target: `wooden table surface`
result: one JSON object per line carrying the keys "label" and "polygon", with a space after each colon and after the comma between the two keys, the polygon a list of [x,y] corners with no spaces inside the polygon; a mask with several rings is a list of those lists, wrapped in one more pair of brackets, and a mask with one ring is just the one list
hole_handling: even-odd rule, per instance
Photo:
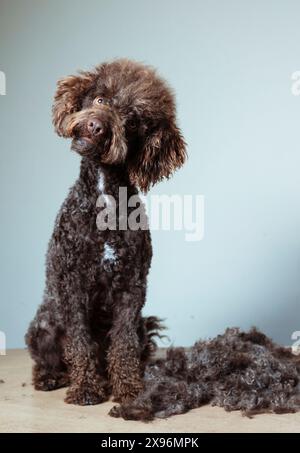
{"label": "wooden table surface", "polygon": [[114,403],[108,402],[95,406],[87,406],[83,407],[68,405],[63,401],[65,388],[51,392],[36,392],[31,385],[31,361],[26,350],[8,350],[6,356],[0,356],[0,432],[96,432],[100,433],[129,432],[142,432],[157,433],[161,432],[176,433],[205,432],[209,433],[224,432],[284,432],[289,433],[300,432],[300,413],[280,415],[266,414],[257,416],[252,419],[244,417],[238,412],[227,413],[221,408],[206,406],[193,410],[186,414],[172,417],[168,419],[145,423],[112,418],[106,414]]}

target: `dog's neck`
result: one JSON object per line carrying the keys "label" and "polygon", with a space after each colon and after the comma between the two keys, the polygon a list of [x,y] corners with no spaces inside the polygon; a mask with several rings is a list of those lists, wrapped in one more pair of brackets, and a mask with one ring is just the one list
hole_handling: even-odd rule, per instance
{"label": "dog's neck", "polygon": [[85,157],[83,157],[81,162],[80,175],[79,179],[87,188],[93,191],[96,189],[101,194],[111,195],[116,198],[119,196],[119,187],[126,187],[130,194],[137,193],[137,189],[130,183],[128,173],[125,165],[110,165],[97,162]]}

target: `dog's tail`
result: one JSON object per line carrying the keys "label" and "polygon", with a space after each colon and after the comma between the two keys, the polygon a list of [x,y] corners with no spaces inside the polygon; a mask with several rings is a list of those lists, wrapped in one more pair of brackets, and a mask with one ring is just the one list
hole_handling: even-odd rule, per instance
{"label": "dog's tail", "polygon": [[164,320],[154,316],[147,317],[142,317],[139,330],[139,335],[142,349],[141,356],[142,361],[145,365],[152,356],[153,356],[157,349],[157,345],[155,339],[158,338],[164,338],[167,336],[160,333],[165,329],[163,322]]}

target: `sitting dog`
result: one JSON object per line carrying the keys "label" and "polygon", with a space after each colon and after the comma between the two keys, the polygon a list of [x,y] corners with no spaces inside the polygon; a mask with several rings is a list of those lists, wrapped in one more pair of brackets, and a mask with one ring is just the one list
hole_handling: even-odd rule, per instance
{"label": "sitting dog", "polygon": [[[147,278],[152,256],[150,230],[124,228],[124,219],[119,216],[121,209],[118,198],[120,187],[126,188],[128,198],[138,194],[138,189],[146,193],[152,185],[169,176],[184,163],[186,156],[185,143],[176,122],[174,97],[167,84],[148,66],[123,59],[99,65],[93,70],[59,80],[53,107],[53,122],[58,135],[72,139],[72,149],[82,156],[79,178],[71,189],[57,216],[46,259],[46,284],[43,301],[26,335],[26,342],[34,362],[33,381],[36,390],[51,390],[68,385],[65,402],[82,405],[101,403],[113,393],[115,401],[126,403],[134,399],[143,388],[143,375],[146,362],[154,348],[153,335],[159,327],[159,321],[155,317],[143,318],[141,312],[146,296]],[[99,211],[99,195],[116,201],[115,229],[99,229],[96,222]],[[133,210],[127,206],[127,216]]]}

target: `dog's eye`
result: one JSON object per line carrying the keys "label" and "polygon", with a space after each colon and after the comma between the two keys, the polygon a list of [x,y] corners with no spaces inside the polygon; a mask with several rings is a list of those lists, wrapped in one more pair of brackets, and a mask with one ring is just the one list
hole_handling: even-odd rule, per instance
{"label": "dog's eye", "polygon": [[97,97],[95,100],[97,104],[101,104],[104,103],[104,99],[100,97]]}
{"label": "dog's eye", "polygon": [[134,129],[135,128],[135,124],[134,120],[128,120],[126,124],[128,125],[126,126],[130,129]]}

